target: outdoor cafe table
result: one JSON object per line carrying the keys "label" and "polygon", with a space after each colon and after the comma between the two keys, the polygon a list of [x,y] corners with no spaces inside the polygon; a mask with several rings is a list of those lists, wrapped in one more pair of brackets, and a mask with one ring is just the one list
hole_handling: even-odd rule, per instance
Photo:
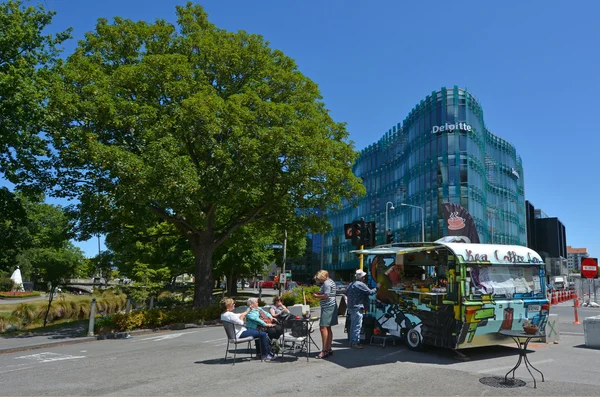
{"label": "outdoor cafe table", "polygon": [[534,381],[534,388],[536,388],[536,380],[533,374],[530,369],[531,368],[541,374],[542,378],[542,382],[544,382],[544,377],[543,373],[533,366],[527,357],[527,347],[529,342],[534,338],[539,338],[543,336],[539,332],[535,334],[529,334],[523,331],[515,330],[501,330],[498,332],[502,335],[511,337],[516,343],[518,347],[519,351],[519,358],[516,364],[505,376],[505,382],[509,381],[508,380],[508,376],[512,371],[513,375],[512,377],[514,380],[516,369],[524,362],[527,369]]}
{"label": "outdoor cafe table", "polygon": [[[319,348],[315,342],[312,337],[313,327],[314,323],[320,320],[320,317],[312,317],[307,319],[303,317],[298,318],[292,318],[288,319],[283,322],[283,340],[285,345],[285,334],[286,328],[291,331],[292,323],[296,322],[307,323],[307,339],[305,341],[307,353],[307,362],[310,355],[310,348],[312,343],[318,350]],[[286,349],[282,344],[282,355]],[[286,327],[287,324],[289,327]]]}

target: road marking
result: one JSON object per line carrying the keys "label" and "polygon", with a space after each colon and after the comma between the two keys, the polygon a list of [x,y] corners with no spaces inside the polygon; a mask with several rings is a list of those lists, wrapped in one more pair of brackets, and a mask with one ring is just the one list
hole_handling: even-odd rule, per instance
{"label": "road marking", "polygon": [[[488,373],[502,371],[511,369],[515,366],[513,365],[509,365],[511,366],[499,367],[488,369],[477,371],[477,373]],[[541,364],[550,363],[556,361],[553,359],[545,359],[547,360],[542,360],[531,362],[529,363],[535,366]]]}
{"label": "road marking", "polygon": [[578,336],[584,336],[584,333],[565,332],[560,332],[561,335],[565,335]]}
{"label": "road marking", "polygon": [[25,367],[17,368],[13,369],[4,371],[0,371],[0,374],[12,372],[28,369],[33,368],[32,366],[29,366]]}
{"label": "road marking", "polygon": [[190,332],[181,333],[173,334],[169,334],[161,335],[147,338],[137,339],[140,341],[150,340],[159,341],[177,338],[181,336],[191,334],[196,332],[198,331],[192,331]]}
{"label": "road marking", "polygon": [[61,354],[48,352],[43,352],[45,353],[41,353],[23,356],[15,357],[15,359],[22,359],[33,360],[44,363],[49,362],[76,359],[85,358],[85,356],[74,356],[65,354]]}

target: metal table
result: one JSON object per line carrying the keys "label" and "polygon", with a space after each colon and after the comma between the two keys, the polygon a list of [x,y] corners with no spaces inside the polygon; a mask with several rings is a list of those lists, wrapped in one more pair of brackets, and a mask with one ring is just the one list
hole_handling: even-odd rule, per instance
{"label": "metal table", "polygon": [[543,336],[539,332],[535,334],[529,334],[523,331],[515,330],[500,330],[499,334],[510,337],[514,340],[518,347],[519,351],[519,358],[516,364],[505,376],[505,382],[509,381],[508,380],[508,376],[512,371],[513,375],[512,378],[515,379],[515,370],[519,367],[523,361],[527,369],[534,381],[534,388],[536,388],[536,380],[530,368],[540,373],[543,382],[545,381],[543,373],[533,366],[527,357],[527,347],[529,342],[534,338],[539,338]]}

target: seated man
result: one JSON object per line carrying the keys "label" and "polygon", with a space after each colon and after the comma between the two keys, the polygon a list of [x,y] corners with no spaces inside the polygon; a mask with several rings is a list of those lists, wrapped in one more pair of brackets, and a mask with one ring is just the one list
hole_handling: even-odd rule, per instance
{"label": "seated man", "polygon": [[[228,321],[235,324],[236,338],[255,337],[259,337],[260,342],[263,355],[263,359],[269,361],[275,359],[275,356],[272,354],[268,336],[265,332],[254,329],[249,329],[244,326],[244,321],[250,310],[242,313],[234,313],[235,303],[232,299],[228,298],[223,301],[225,309],[221,316],[221,320]],[[255,341],[257,357],[260,357],[260,351],[258,341]]]}

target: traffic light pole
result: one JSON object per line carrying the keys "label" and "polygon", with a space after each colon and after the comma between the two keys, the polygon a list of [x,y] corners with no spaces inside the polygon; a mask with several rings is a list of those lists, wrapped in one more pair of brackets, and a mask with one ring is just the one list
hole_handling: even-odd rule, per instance
{"label": "traffic light pole", "polygon": [[[362,272],[363,268],[363,259],[364,257],[362,253],[360,255],[360,269]],[[362,250],[364,249],[364,245],[361,245],[360,248]]]}

